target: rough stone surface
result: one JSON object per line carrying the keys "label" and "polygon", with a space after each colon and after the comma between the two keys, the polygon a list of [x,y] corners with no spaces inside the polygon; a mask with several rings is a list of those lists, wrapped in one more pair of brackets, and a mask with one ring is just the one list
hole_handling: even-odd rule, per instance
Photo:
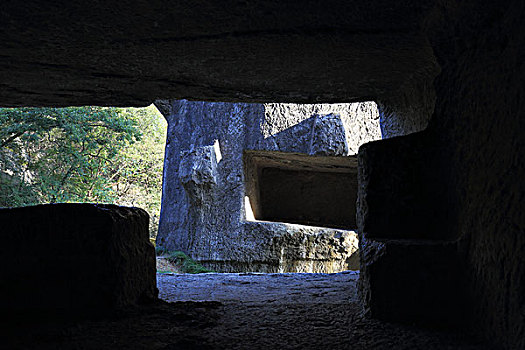
{"label": "rough stone surface", "polygon": [[[360,245],[362,269],[361,292],[371,313],[379,317],[402,319],[412,307],[410,322],[429,321],[437,314],[418,315],[417,308],[421,306],[432,309],[425,300],[442,287],[429,283],[418,288],[419,282],[439,269],[450,276],[450,280],[442,282],[448,289],[444,310],[456,304],[445,323],[450,324],[460,323],[507,349],[520,349],[525,347],[525,246],[525,217],[522,209],[525,204],[525,191],[523,182],[525,149],[523,139],[525,128],[523,121],[523,65],[517,57],[523,57],[524,7],[522,2],[512,1],[496,4],[478,1],[466,1],[456,6],[437,9],[428,19],[426,29],[442,69],[435,82],[435,94],[424,99],[435,99],[435,109],[427,129],[421,133],[372,143],[363,148],[360,157]],[[380,286],[396,275],[393,266],[407,264],[408,272],[403,278],[405,286],[396,292],[396,302],[408,307],[402,313],[387,307],[386,294],[373,295],[374,284]],[[407,238],[415,239],[421,237],[424,243],[412,240],[413,250],[421,243],[442,251],[438,255],[445,257],[443,264],[437,259],[428,259],[427,249],[422,249],[420,253],[408,254],[384,239]],[[419,121],[413,118],[411,123],[399,123],[399,134],[411,133]],[[410,300],[403,298],[402,290],[420,295]],[[375,302],[384,303],[374,310]]]}
{"label": "rough stone surface", "polygon": [[440,168],[440,162],[436,161],[444,151],[444,146],[436,142],[436,138],[427,130],[405,136],[372,142],[361,147],[359,154],[358,189],[358,229],[360,233],[361,275],[359,292],[364,303],[364,311],[374,317],[386,320],[451,327],[458,327],[466,324],[466,309],[465,237],[459,237],[457,231],[449,228],[446,170]]}
{"label": "rough stone surface", "polygon": [[[285,221],[320,226],[325,222],[327,226],[355,229],[355,214],[356,170],[355,158],[349,156],[356,153],[360,143],[380,137],[378,114],[374,102],[334,105],[248,104],[172,101],[168,108],[166,102],[159,104],[168,115],[168,136],[164,172],[163,200],[157,245],[172,250],[182,250],[204,265],[217,271],[316,272],[329,272],[358,268],[356,256],[356,233],[327,228],[265,222],[246,222],[248,205],[255,214],[254,219]],[[295,171],[303,174],[304,189],[286,194],[286,190],[294,185]],[[277,178],[284,178],[283,172],[293,175],[285,187]],[[277,213],[286,209],[297,220]],[[288,199],[301,198],[298,202],[286,202],[283,195]],[[264,207],[268,208],[265,217],[262,213]],[[302,212],[295,210],[302,205]]]}
{"label": "rough stone surface", "polygon": [[[481,349],[486,347],[467,337],[391,324],[364,319],[360,312],[360,303],[357,294],[357,283],[359,274],[354,271],[335,274],[239,274],[157,275],[161,298],[168,301],[216,301],[222,304],[221,310],[222,316],[215,326],[206,330],[207,339],[218,347],[241,349],[265,349],[274,348],[276,344],[285,349],[317,349],[325,347],[335,349]],[[436,299],[436,309],[440,304],[440,300]]]}
{"label": "rough stone surface", "polygon": [[457,238],[458,233],[454,230],[447,230],[450,218],[447,200],[447,175],[445,170],[439,167],[440,163],[436,161],[446,146],[437,143],[433,135],[424,131],[405,136],[371,142],[361,147],[358,159],[359,166],[358,177],[358,223],[359,231],[370,238],[417,239],[436,239],[441,240]]}
{"label": "rough stone surface", "polygon": [[312,136],[309,154],[314,155],[323,155],[344,156],[348,155],[349,151],[346,138],[345,126],[339,115],[331,114],[326,115],[321,115],[316,117],[312,129]]}
{"label": "rough stone surface", "polygon": [[437,241],[433,240],[379,239],[371,239],[361,236],[361,262],[363,267],[360,282],[360,296],[366,307],[365,311],[377,318],[385,320],[445,328],[462,327],[465,323],[466,312],[465,303],[465,287],[464,262],[461,250],[461,242]]}
{"label": "rough stone surface", "polygon": [[238,0],[185,2],[172,3],[161,0],[141,1],[107,1],[88,4],[79,0],[46,2],[30,0],[24,2],[5,0],[0,15],[0,84],[0,106],[96,104],[133,106],[147,105],[159,98],[249,102],[294,102],[298,103],[351,102],[390,95],[411,79],[414,71],[423,71],[435,65],[429,41],[418,31],[425,16],[434,6],[434,0],[406,0],[398,1],[382,0],[349,2],[344,0],[275,2],[271,1],[242,2]]}
{"label": "rough stone surface", "polygon": [[323,303],[350,304],[350,307],[358,303],[357,291],[358,271],[346,271],[339,273],[330,274],[320,273],[220,273],[186,274],[167,273],[157,274],[157,281],[160,293],[159,298],[168,302],[183,301],[214,301],[226,304],[241,303],[247,305],[255,305],[265,303],[272,303],[276,305],[297,303],[314,304],[322,301]]}
{"label": "rough stone surface", "polygon": [[268,151],[252,151],[248,150],[244,152],[245,180],[245,195],[249,198],[245,204],[247,213],[254,212],[251,216],[259,220],[283,221],[292,223],[348,229],[356,229],[355,219],[357,194],[357,159],[353,156],[342,157],[332,156],[313,157],[297,153],[292,153]]}
{"label": "rough stone surface", "polygon": [[431,67],[419,71],[415,70],[409,80],[394,93],[388,96],[384,96],[377,100],[380,117],[382,138],[384,139],[396,136],[401,136],[424,130],[428,125],[434,110],[436,96],[434,91],[433,80],[439,71],[437,67]]}
{"label": "rough stone surface", "polygon": [[[468,1],[453,11],[445,10],[438,12],[438,19],[453,13],[448,26],[440,32],[433,27],[434,45],[443,70],[436,81],[436,111],[431,123],[440,137],[439,141],[448,146],[444,155],[439,158],[440,166],[447,169],[447,201],[455,212],[448,226],[465,237],[467,244],[468,302],[472,310],[472,327],[489,339],[494,340],[509,349],[525,349],[525,211],[525,151],[524,86],[525,67],[521,59],[525,54],[525,7],[522,1],[507,1],[499,3]],[[454,41],[444,41],[444,37],[455,37]]]}
{"label": "rough stone surface", "polygon": [[155,281],[155,253],[148,236],[148,214],[141,209],[104,205],[82,204],[53,204],[11,209],[0,209],[1,234],[3,243],[0,248],[1,270],[0,289],[2,293],[0,308],[3,313],[63,313],[67,314],[100,313],[158,297]]}
{"label": "rough stone surface", "polygon": [[[331,227],[345,229],[355,229],[355,208],[357,181],[355,172],[350,171],[342,173],[335,172],[303,171],[269,167],[265,168],[258,163],[257,169],[260,174],[258,179],[259,201],[259,212],[255,213],[255,218],[261,220],[293,223],[306,225]],[[250,203],[254,202],[250,197]]]}
{"label": "rough stone surface", "polygon": [[352,269],[359,269],[357,232],[318,227],[272,222],[244,222],[242,236],[227,248],[231,249],[225,259],[202,259],[201,262],[212,269],[218,271],[247,271],[270,272],[318,272],[327,273]]}
{"label": "rough stone surface", "polygon": [[188,198],[193,205],[202,205],[206,202],[210,201],[210,196],[212,189],[217,183],[217,160],[213,146],[204,146],[181,152],[179,168],[178,172],[180,180],[188,196]]}

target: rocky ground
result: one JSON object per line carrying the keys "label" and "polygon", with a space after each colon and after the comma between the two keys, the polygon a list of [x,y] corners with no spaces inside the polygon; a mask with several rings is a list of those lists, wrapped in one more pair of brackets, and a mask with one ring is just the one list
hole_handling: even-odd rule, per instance
{"label": "rocky ground", "polygon": [[357,272],[345,272],[336,274],[198,274],[158,274],[157,279],[161,298],[166,301],[119,312],[102,319],[45,323],[39,322],[29,327],[17,328],[11,325],[5,338],[10,345],[6,349],[26,348],[45,349],[269,349],[494,349],[461,335],[375,321],[362,317],[356,294]]}

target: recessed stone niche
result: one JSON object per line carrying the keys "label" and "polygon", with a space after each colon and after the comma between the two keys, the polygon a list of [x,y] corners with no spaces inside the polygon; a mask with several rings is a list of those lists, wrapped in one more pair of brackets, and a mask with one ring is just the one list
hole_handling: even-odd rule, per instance
{"label": "recessed stone niche", "polygon": [[300,154],[270,151],[253,151],[247,150],[244,155],[246,190],[250,208],[254,219],[264,221],[285,222],[289,223],[352,230],[356,228],[356,211],[357,169],[356,158],[352,156],[343,157],[329,156],[312,156]]}

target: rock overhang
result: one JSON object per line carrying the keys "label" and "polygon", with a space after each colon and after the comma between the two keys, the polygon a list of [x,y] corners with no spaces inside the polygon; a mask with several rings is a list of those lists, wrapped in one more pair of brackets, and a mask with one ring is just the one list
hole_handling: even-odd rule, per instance
{"label": "rock overhang", "polygon": [[230,1],[219,5],[208,1],[194,3],[134,2],[128,1],[87,4],[79,1],[61,2],[49,4],[9,2],[3,5],[0,29],[2,36],[0,63],[2,87],[0,101],[1,106],[44,106],[95,105],[134,106],[147,105],[159,98],[243,102],[289,102],[304,103],[361,101],[390,95],[415,76],[432,76],[436,71],[436,65],[430,45],[420,31],[421,23],[435,2],[375,0],[354,2],[332,1],[328,4],[310,1],[286,3],[263,1],[249,3]]}

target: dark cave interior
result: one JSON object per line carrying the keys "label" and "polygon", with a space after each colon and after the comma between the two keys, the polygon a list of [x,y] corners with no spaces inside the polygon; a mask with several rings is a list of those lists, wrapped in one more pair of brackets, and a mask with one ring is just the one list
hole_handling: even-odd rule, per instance
{"label": "dark cave interior", "polygon": [[[31,1],[4,1],[0,15],[0,103],[3,107],[92,105],[113,106],[145,106],[158,99],[187,99],[204,101],[326,103],[377,100],[385,133],[395,137],[362,145],[358,155],[357,227],[360,237],[361,271],[358,290],[364,313],[369,317],[396,322],[466,330],[491,345],[507,349],[525,349],[525,171],[525,83],[525,20],[525,4],[518,0],[489,1],[415,0],[248,2],[230,0],[223,2],[108,1],[92,3],[74,0],[49,2]],[[155,299],[156,291],[153,247],[147,245],[147,222],[140,211],[98,206],[55,205],[0,210],[2,245],[2,308],[19,315],[38,311],[76,313],[88,308],[91,314]],[[25,283],[31,271],[11,268],[21,255],[17,241],[38,252],[39,289]],[[98,273],[88,274],[88,288],[82,278],[72,279],[59,265],[76,258],[87,269],[96,265]],[[83,252],[69,256],[37,247],[58,247],[64,244],[78,245]],[[194,344],[179,344],[181,348],[199,348]],[[32,303],[18,299],[22,295]]]}

